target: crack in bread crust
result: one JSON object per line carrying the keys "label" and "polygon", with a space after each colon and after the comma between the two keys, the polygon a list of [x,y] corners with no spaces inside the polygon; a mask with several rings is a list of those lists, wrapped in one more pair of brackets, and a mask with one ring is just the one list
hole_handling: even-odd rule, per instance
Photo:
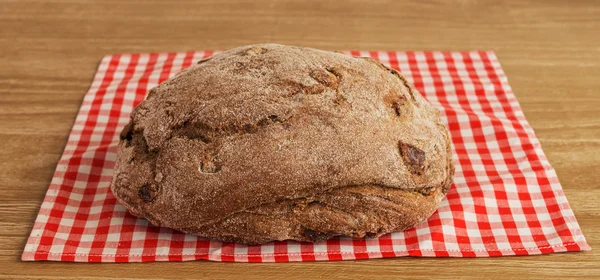
{"label": "crack in bread crust", "polygon": [[[366,186],[381,189],[387,189],[395,191],[400,191],[426,197],[434,195],[445,195],[449,186],[446,186],[447,182],[443,182],[441,185],[434,187],[425,186],[417,189],[401,189],[394,187],[377,184],[370,184],[352,185],[338,186],[327,189],[323,192],[308,196],[274,200],[269,201],[240,210],[218,219],[204,222],[203,224],[199,225],[199,228],[205,227],[209,225],[218,223],[228,219],[240,213],[255,213],[254,210],[271,205],[293,203],[297,202],[308,201],[307,203],[317,202],[324,203],[315,198],[330,195],[335,195],[336,192],[341,191],[348,191],[343,195],[361,195],[359,194],[350,192],[350,190]],[[370,194],[381,199],[392,202],[396,202],[393,199],[385,195],[381,194],[370,193]]]}
{"label": "crack in bread crust", "polygon": [[[340,187],[332,194],[320,194],[306,199],[306,197],[268,203],[238,212],[218,221],[214,221],[198,228],[186,229],[188,231],[197,232],[202,236],[213,236],[220,233],[214,232],[213,228],[228,228],[219,239],[227,239],[228,232],[241,232],[261,227],[250,223],[239,223],[238,220],[253,221],[249,216],[269,217],[285,221],[298,226],[282,230],[284,234],[296,240],[315,242],[338,236],[347,236],[355,238],[360,238],[365,236],[378,237],[390,231],[389,224],[397,225],[392,230],[404,230],[430,216],[408,218],[400,208],[409,204],[423,202],[420,206],[425,213],[433,212],[438,204],[434,201],[426,200],[426,196],[418,191],[410,190],[410,191],[394,189],[395,193],[385,194],[379,191],[388,187],[377,185],[367,185],[363,186],[350,186]],[[324,231],[321,224],[314,222],[315,218],[326,219],[329,223],[340,224],[337,228]],[[441,184],[429,195],[434,195],[437,200],[443,197],[446,186]],[[250,240],[238,239],[237,242],[252,244],[263,242],[277,236],[270,236],[260,240]],[[367,222],[360,214],[369,213],[379,216],[379,220]],[[351,203],[350,206],[338,202],[353,196],[356,203]],[[352,208],[363,204],[369,207],[358,212]],[[366,222],[368,226],[358,231],[356,225]],[[367,189],[371,190],[362,194],[356,193]],[[316,213],[310,211],[317,207]],[[378,211],[383,207],[387,211]],[[388,207],[392,204],[399,207]],[[284,211],[280,208],[283,204]]]}
{"label": "crack in bread crust", "polygon": [[405,88],[407,88],[413,102],[416,102],[415,93],[414,93],[412,88],[409,83],[406,79],[401,73],[396,70],[385,65],[379,61],[376,60],[370,57],[356,57],[362,59],[363,59],[370,62],[375,64],[383,69],[387,70],[389,72],[398,78],[402,83]]}

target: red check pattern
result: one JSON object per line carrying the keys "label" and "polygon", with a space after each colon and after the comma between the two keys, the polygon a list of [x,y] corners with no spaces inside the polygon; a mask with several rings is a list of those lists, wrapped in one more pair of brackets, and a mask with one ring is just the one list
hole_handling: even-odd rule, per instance
{"label": "red check pattern", "polygon": [[354,239],[338,238],[313,244],[286,241],[250,246],[218,242],[151,225],[145,220],[134,217],[118,204],[109,188],[116,157],[116,145],[121,128],[126,124],[133,108],[144,99],[148,90],[199,60],[212,55],[212,51],[201,52],[112,55],[103,58],[90,89],[86,95],[22,256],[23,260],[47,260],[77,262],[130,262],[204,260],[235,262],[275,262],[362,259],[404,256],[473,257],[545,254],[556,252],[590,250],[567,201],[556,175],[524,115],[493,52],[366,52],[352,51],[347,53],[356,56],[370,56],[402,72],[430,102],[441,110],[451,132],[456,166],[455,182],[436,213],[426,221],[411,229],[377,238]]}

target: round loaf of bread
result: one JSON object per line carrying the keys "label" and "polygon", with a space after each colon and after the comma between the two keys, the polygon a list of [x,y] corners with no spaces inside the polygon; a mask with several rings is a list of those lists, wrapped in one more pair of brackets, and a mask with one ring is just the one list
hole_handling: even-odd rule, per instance
{"label": "round loaf of bread", "polygon": [[435,211],[451,184],[454,171],[449,135],[437,111],[397,72],[372,59],[313,49],[272,44],[263,44],[236,48],[205,59],[151,90],[146,100],[136,107],[127,126],[122,130],[112,187],[113,195],[134,215],[148,219],[150,223],[227,242],[254,244],[278,240],[318,241],[337,236],[374,237],[412,227],[426,219]]}

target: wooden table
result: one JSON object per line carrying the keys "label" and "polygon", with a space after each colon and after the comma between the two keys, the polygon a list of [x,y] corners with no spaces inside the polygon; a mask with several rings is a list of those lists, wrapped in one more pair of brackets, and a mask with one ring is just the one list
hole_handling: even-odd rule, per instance
{"label": "wooden table", "polygon": [[424,278],[520,278],[532,277],[561,279],[579,276],[600,277],[600,255],[597,251],[525,257],[462,259],[405,258],[359,261],[273,264],[241,264],[205,262],[127,264],[82,264],[47,262],[20,262],[20,255],[65,144],[76,114],[101,56],[111,53],[182,51],[206,49],[224,49],[257,42],[273,42],[329,49],[429,50],[496,50],[513,88],[550,161],[556,169],[570,203],[591,246],[600,249],[600,15],[600,5],[593,1],[457,1],[453,4],[424,1],[407,2],[376,0],[343,4],[338,1],[241,1],[213,0],[201,2],[141,1],[124,2],[115,0],[97,2],[70,0],[48,3],[37,1],[1,0],[0,8],[0,279],[80,279],[106,276],[132,279],[167,278],[260,278],[265,279],[296,278]]}

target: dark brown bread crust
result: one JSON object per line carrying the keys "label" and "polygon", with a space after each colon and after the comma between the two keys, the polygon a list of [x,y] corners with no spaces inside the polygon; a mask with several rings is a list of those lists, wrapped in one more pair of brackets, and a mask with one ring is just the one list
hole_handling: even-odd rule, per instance
{"label": "dark brown bread crust", "polygon": [[451,184],[454,171],[448,132],[435,109],[398,73],[373,60],[313,49],[270,44],[236,48],[203,60],[153,89],[146,100],[136,107],[121,136],[112,187],[113,195],[135,215],[146,218],[154,224],[225,241],[252,244],[278,240],[317,241],[341,235],[354,237],[375,236],[409,228],[429,217],[435,210]]}

